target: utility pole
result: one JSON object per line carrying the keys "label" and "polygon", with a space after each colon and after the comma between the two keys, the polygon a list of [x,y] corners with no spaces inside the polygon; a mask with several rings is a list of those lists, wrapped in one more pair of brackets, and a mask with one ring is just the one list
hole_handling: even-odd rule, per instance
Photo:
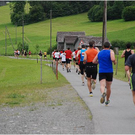
{"label": "utility pole", "polygon": [[17,24],[16,22],[15,29],[16,36],[15,39],[15,44],[17,44]]}
{"label": "utility pole", "polygon": [[51,58],[52,46],[52,10],[50,10],[50,56]]}
{"label": "utility pole", "polygon": [[103,21],[103,25],[102,38],[102,48],[103,46],[103,45],[107,38],[107,33],[106,35],[107,27],[107,0],[104,0],[104,10]]}
{"label": "utility pole", "polygon": [[24,18],[22,13],[22,40],[23,50],[24,48]]}
{"label": "utility pole", "polygon": [[7,54],[7,37],[6,26],[5,27],[5,57]]}

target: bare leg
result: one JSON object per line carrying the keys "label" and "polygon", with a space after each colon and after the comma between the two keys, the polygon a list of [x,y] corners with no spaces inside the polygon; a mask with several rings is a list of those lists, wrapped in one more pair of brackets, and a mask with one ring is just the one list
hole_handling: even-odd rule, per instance
{"label": "bare leg", "polygon": [[128,83],[130,83],[129,79],[130,81],[130,71],[129,70],[127,71],[126,72],[128,79]]}
{"label": "bare leg", "polygon": [[108,102],[111,94],[111,86],[112,82],[108,82],[107,80],[106,85],[107,93],[106,91],[107,96],[106,98]]}
{"label": "bare leg", "polygon": [[90,93],[91,91],[92,93],[91,84],[91,78],[88,78],[87,76],[87,85]]}
{"label": "bare leg", "polygon": [[132,91],[133,98],[133,102],[135,106],[135,91]]}
{"label": "bare leg", "polygon": [[106,80],[104,79],[103,78],[100,82],[100,90],[102,94],[105,92],[105,88]]}
{"label": "bare leg", "polygon": [[84,75],[81,75],[82,82],[84,82]]}

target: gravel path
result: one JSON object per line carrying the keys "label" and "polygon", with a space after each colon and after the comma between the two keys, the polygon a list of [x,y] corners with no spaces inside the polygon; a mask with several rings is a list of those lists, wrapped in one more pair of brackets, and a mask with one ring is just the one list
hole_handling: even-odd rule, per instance
{"label": "gravel path", "polygon": [[77,93],[69,83],[68,85],[67,85],[63,87],[52,89],[47,90],[47,100],[43,103],[31,104],[33,105],[22,107],[16,107],[12,108],[8,107],[1,107],[0,110],[0,133],[3,134],[93,134],[94,132],[94,127],[91,114],[88,108],[84,102],[80,98]]}

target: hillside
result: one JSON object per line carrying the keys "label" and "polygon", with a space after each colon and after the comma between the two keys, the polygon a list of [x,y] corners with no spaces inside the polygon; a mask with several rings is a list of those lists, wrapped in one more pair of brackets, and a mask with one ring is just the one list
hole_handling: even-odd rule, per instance
{"label": "hillside", "polygon": [[[52,45],[56,45],[56,35],[57,31],[83,31],[85,32],[88,37],[88,35],[97,36],[102,36],[102,22],[91,22],[88,20],[87,13],[82,13],[84,14],[81,14],[69,16],[52,19]],[[50,46],[50,20],[46,20],[41,22],[29,25],[26,25],[24,29],[24,33],[25,41],[29,44],[29,48],[32,52],[36,52],[35,47],[38,44],[40,46],[40,50],[44,51],[45,50]],[[118,39],[120,40],[129,41],[134,41],[135,25],[135,21],[125,22],[121,19],[120,20],[110,21],[107,22],[107,36],[110,41]],[[4,54],[5,52],[5,27],[6,25],[10,33],[11,38],[15,48],[17,48],[17,45],[15,44],[16,38],[16,30],[15,26],[11,24],[10,19],[10,10],[8,5],[0,7],[0,14],[1,12],[0,19],[0,55]],[[17,27],[17,43],[22,42],[22,27]],[[13,49],[9,39],[8,37],[7,42],[7,53],[9,54],[13,54]]]}

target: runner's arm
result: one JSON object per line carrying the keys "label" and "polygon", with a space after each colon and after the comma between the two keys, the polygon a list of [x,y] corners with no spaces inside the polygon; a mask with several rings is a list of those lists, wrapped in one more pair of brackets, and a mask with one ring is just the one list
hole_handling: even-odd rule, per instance
{"label": "runner's arm", "polygon": [[93,60],[92,62],[96,64],[98,64],[98,53]]}
{"label": "runner's arm", "polygon": [[113,50],[111,50],[110,54],[111,52],[111,60],[114,64],[115,65],[116,64],[115,55]]}
{"label": "runner's arm", "polygon": [[125,49],[122,53],[121,58],[125,57]]}

